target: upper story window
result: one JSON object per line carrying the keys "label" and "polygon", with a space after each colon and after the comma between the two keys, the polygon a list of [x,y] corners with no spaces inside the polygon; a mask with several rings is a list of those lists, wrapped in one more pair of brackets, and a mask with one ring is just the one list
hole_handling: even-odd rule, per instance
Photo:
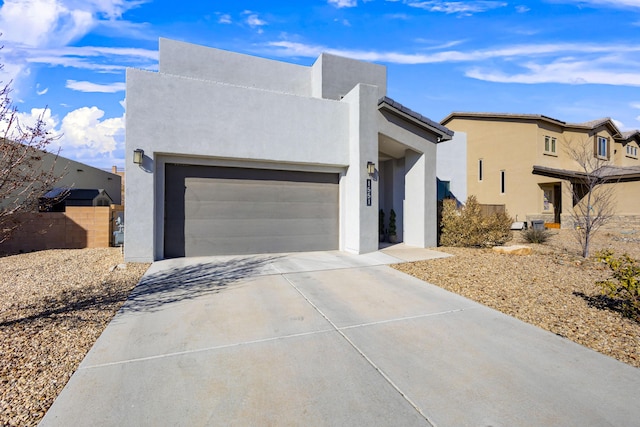
{"label": "upper story window", "polygon": [[600,136],[596,136],[596,147],[595,154],[598,158],[606,160],[610,159],[609,158],[609,139],[605,137]]}
{"label": "upper story window", "polygon": [[626,155],[629,157],[636,158],[637,160],[638,156],[638,147],[633,146],[629,144],[627,144],[626,147]]}
{"label": "upper story window", "polygon": [[479,159],[478,164],[478,180],[481,181],[483,180],[483,159]]}
{"label": "upper story window", "polygon": [[547,154],[556,155],[556,151],[557,139],[554,137],[549,136],[545,136],[544,147],[544,153]]}
{"label": "upper story window", "polygon": [[506,192],[506,172],[505,170],[501,170],[500,174],[501,178],[500,182],[501,188],[501,194],[505,194]]}

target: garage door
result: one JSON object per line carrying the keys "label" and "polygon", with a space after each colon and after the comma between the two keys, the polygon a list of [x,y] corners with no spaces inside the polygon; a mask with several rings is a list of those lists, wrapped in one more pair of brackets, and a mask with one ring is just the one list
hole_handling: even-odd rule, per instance
{"label": "garage door", "polygon": [[288,252],[338,249],[339,210],[338,174],[168,164],[165,170],[165,209],[164,252],[166,258],[189,256]]}

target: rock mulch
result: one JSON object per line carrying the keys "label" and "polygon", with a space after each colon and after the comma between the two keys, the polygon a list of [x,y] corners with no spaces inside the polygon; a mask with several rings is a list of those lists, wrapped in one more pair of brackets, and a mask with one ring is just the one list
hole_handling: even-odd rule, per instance
{"label": "rock mulch", "polygon": [[[600,287],[594,282],[610,277],[610,272],[605,266],[593,258],[586,260],[580,257],[579,247],[570,230],[557,230],[546,244],[531,244],[523,242],[520,231],[514,232],[514,240],[509,244],[525,244],[533,249],[532,255],[521,256],[498,253],[489,249],[481,249],[440,247],[436,249],[451,254],[455,257],[395,265],[397,269],[564,337],[633,366],[640,367],[640,323],[623,316],[612,301],[602,296]],[[592,255],[599,249],[611,248],[618,256],[625,252],[636,259],[640,259],[640,233],[632,235],[601,231],[594,241]]]}
{"label": "rock mulch", "polygon": [[4,257],[0,258],[0,376],[0,426],[30,426],[38,423],[77,368],[79,364],[146,270],[150,264],[124,264],[120,248],[102,248],[75,250],[51,250]]}

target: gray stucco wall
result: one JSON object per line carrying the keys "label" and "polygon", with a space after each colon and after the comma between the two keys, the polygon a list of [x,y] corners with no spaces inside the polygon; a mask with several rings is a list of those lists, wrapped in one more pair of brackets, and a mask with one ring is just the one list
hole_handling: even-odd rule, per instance
{"label": "gray stucco wall", "polygon": [[305,96],[311,96],[311,71],[309,67],[261,58],[162,38],[160,39],[159,72],[204,80],[222,82],[234,85],[268,90]]}
{"label": "gray stucco wall", "polygon": [[313,86],[312,92],[314,97],[339,100],[352,90],[358,84],[365,84],[377,87],[376,94],[378,99],[386,95],[387,78],[386,75],[386,67],[379,65],[323,53],[312,66]]}

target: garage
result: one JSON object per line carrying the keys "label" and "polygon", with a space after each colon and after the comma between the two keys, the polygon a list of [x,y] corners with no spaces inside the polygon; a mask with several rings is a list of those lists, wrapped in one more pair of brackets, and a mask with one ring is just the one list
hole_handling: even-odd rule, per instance
{"label": "garage", "polygon": [[165,164],[165,189],[164,258],[190,256],[225,255],[330,250],[337,250],[339,245],[339,175],[335,173],[325,173],[176,164]]}

